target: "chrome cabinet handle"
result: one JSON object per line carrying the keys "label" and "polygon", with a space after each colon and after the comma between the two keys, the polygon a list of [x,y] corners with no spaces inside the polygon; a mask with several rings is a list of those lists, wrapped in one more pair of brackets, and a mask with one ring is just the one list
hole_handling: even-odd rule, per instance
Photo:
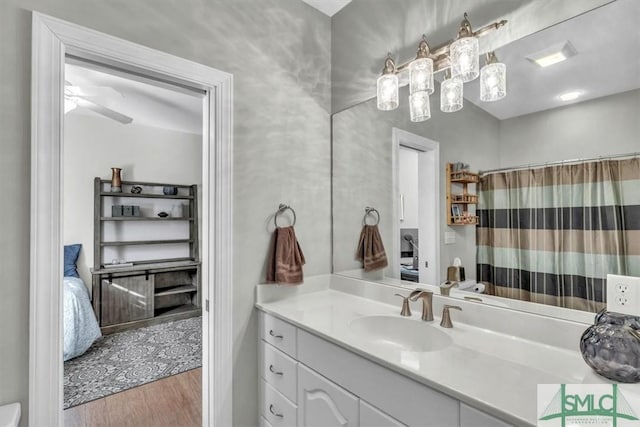
{"label": "chrome cabinet handle", "polygon": [[282,339],[283,337],[282,335],[278,335],[274,334],[273,330],[270,330],[269,333],[272,337],[279,339]]}
{"label": "chrome cabinet handle", "polygon": [[273,374],[282,376],[283,374],[283,372],[275,371],[273,366],[272,363],[269,367],[270,372],[274,373]]}
{"label": "chrome cabinet handle", "polygon": [[271,413],[275,416],[280,418],[284,418],[284,415],[280,413],[275,412],[273,404],[270,404],[270,405],[269,409]]}

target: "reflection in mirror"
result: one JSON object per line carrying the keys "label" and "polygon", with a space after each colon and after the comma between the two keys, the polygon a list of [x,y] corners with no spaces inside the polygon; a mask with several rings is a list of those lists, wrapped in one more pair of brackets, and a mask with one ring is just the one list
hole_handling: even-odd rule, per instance
{"label": "reflection in mirror", "polygon": [[[452,289],[451,296],[473,298],[498,305],[559,316],[589,319],[576,311],[595,312],[605,305],[607,272],[640,276],[640,166],[638,138],[640,131],[640,57],[629,53],[640,49],[640,33],[629,30],[640,13],[640,3],[630,0],[618,0],[495,50],[497,57],[507,68],[507,97],[492,103],[481,102],[478,81],[465,84],[464,108],[456,113],[442,113],[434,102],[431,119],[421,123],[411,122],[407,101],[392,111],[378,111],[375,98],[333,115],[333,174],[334,272],[409,287],[441,284],[457,271],[460,287]],[[354,256],[363,207],[375,206],[381,213],[380,230],[389,261],[389,268],[365,274]],[[462,193],[462,186],[446,182],[448,164],[469,164],[469,170],[480,175],[479,184],[467,184],[467,194],[478,194],[478,203],[446,205],[446,195]],[[416,165],[420,150],[402,140],[427,140],[438,152],[429,175]],[[480,225],[447,225],[447,218],[465,211],[479,218]],[[537,64],[554,51],[566,59],[546,66]],[[463,281],[459,269],[448,271],[458,257],[466,275]],[[400,88],[400,99],[408,99],[408,87]],[[440,99],[438,83],[431,102]],[[436,225],[429,230],[427,217]]]}

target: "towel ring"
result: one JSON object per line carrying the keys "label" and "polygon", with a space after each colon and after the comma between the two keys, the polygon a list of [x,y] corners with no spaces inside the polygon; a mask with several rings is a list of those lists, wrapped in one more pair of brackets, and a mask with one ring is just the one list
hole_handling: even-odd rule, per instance
{"label": "towel ring", "polygon": [[377,209],[370,207],[366,207],[365,210],[365,214],[363,218],[363,225],[368,225],[366,221],[368,216],[373,214],[374,213],[376,214],[377,220],[375,224],[372,225],[378,225],[380,222],[380,215]]}
{"label": "towel ring", "polygon": [[289,210],[292,212],[293,216],[293,223],[290,225],[293,226],[296,224],[296,214],[294,210],[294,209],[289,206],[284,204],[280,204],[279,207],[274,216],[274,223],[276,228],[279,228],[277,221],[278,216],[284,212],[284,211]]}

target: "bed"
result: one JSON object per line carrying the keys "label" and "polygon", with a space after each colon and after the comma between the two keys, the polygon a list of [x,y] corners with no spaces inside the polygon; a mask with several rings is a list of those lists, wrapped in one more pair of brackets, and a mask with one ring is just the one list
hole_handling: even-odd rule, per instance
{"label": "bed", "polygon": [[76,277],[63,277],[64,303],[63,329],[64,333],[63,356],[63,360],[66,361],[81,355],[86,352],[95,340],[101,337],[101,332],[91,305],[87,288],[82,280]]}

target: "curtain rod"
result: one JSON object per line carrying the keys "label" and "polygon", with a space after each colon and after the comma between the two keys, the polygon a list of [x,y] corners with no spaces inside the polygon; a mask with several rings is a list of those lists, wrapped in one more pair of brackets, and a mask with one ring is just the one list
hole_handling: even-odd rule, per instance
{"label": "curtain rod", "polygon": [[640,152],[633,152],[631,153],[621,154],[588,158],[582,158],[576,159],[555,161],[540,163],[536,163],[510,167],[499,168],[487,170],[482,170],[477,174],[481,175],[498,172],[515,170],[526,169],[558,165],[573,163],[578,163],[595,161],[626,157],[633,157],[640,156]]}

